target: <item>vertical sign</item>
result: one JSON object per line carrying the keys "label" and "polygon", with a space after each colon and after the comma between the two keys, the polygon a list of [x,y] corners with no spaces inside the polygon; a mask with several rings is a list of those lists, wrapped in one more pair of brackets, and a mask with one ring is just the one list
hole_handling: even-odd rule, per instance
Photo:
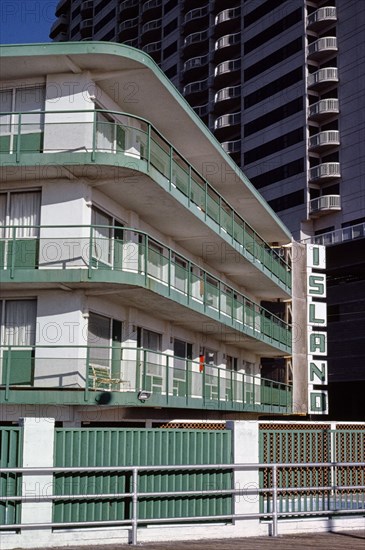
{"label": "vertical sign", "polygon": [[321,245],[307,245],[307,317],[308,330],[307,353],[308,385],[308,410],[309,414],[328,414],[328,391],[324,388],[328,383],[327,346],[327,334],[326,330],[327,324],[327,307],[324,301],[326,297],[326,274],[320,271],[326,269],[325,247]]}

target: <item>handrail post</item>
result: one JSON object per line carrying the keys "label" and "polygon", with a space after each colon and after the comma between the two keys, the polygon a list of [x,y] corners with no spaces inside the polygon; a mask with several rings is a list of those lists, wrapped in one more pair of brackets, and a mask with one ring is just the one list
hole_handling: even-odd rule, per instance
{"label": "handrail post", "polygon": [[20,113],[18,113],[18,122],[17,133],[16,160],[17,164],[20,160],[20,153],[21,135],[21,118],[22,114]]}
{"label": "handrail post", "polygon": [[170,370],[169,361],[170,357],[169,355],[165,355],[166,363],[165,367],[166,375],[166,401],[167,405],[169,401],[169,378]]}
{"label": "handrail post", "polygon": [[88,278],[91,278],[92,276],[92,251],[93,245],[92,241],[93,231],[93,227],[94,226],[90,225],[89,240],[89,249],[88,268]]}
{"label": "handrail post", "polygon": [[277,499],[277,466],[278,465],[274,464],[272,470],[272,476],[273,494],[272,515],[273,519],[272,530],[272,536],[277,538],[278,534],[278,520]]}
{"label": "handrail post", "polygon": [[87,346],[86,353],[86,361],[85,378],[85,382],[84,401],[86,402],[88,401],[89,391],[89,378],[90,352],[90,346]]}
{"label": "handrail post", "polygon": [[138,469],[133,467],[132,482],[132,490],[133,488],[132,495],[132,533],[131,542],[133,546],[137,545],[137,537],[138,515]]}
{"label": "handrail post", "polygon": [[172,188],[173,168],[173,148],[174,147],[170,146],[169,157],[169,188],[170,192]]}
{"label": "handrail post", "polygon": [[12,349],[9,345],[8,354],[8,355],[6,363],[6,378],[5,397],[5,401],[8,401],[9,397],[10,386],[11,358],[11,351]]}
{"label": "handrail post", "polygon": [[204,217],[205,221],[207,220],[207,216],[208,200],[208,183],[206,179],[205,181],[205,202],[204,213]]}
{"label": "handrail post", "polygon": [[149,243],[148,240],[148,236],[146,233],[144,236],[145,247],[144,256],[144,268],[145,274],[144,272],[145,278],[145,286],[147,289],[148,277],[148,247]]}
{"label": "handrail post", "polygon": [[97,110],[94,110],[93,117],[93,125],[92,132],[93,130],[92,139],[92,146],[91,161],[94,162],[95,162],[96,142],[96,135],[97,115]]}
{"label": "handrail post", "polygon": [[12,279],[14,278],[15,266],[16,246],[17,243],[16,238],[16,226],[13,227],[12,236],[12,250],[11,263],[10,278]]}
{"label": "handrail post", "polygon": [[151,159],[151,124],[148,123],[147,126],[147,169],[148,173],[150,171]]}
{"label": "handrail post", "polygon": [[191,166],[189,163],[188,170],[188,206],[190,209],[191,201],[191,179],[192,181],[191,172]]}
{"label": "handrail post", "polygon": [[172,268],[172,251],[170,247],[168,250],[168,291],[169,297],[171,294]]}

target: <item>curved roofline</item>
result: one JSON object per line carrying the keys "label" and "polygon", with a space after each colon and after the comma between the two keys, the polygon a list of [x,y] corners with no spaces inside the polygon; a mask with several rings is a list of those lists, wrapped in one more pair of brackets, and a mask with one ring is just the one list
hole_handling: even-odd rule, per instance
{"label": "curved roofline", "polygon": [[142,51],[127,45],[112,42],[92,41],[85,41],[81,42],[59,42],[0,45],[0,54],[1,58],[12,57],[32,57],[54,55],[74,55],[95,54],[112,55],[130,59],[141,64],[152,71],[154,75],[170,93],[180,106],[209,141],[216,151],[239,177],[251,193],[285,234],[290,241],[292,236],[289,230],[256,189],[247,177],[243,172],[223,149],[219,142],[185,99],[151,57]]}

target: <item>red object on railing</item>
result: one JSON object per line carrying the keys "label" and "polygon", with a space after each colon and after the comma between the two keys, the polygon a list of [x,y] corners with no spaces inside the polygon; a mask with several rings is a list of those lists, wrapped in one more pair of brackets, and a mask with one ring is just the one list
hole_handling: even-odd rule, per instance
{"label": "red object on railing", "polygon": [[203,372],[204,368],[205,359],[205,355],[199,355],[199,371],[202,372]]}

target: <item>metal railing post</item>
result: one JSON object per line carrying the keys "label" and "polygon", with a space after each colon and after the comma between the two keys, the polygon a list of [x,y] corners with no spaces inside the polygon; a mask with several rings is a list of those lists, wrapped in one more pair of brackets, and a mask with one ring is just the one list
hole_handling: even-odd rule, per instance
{"label": "metal railing post", "polygon": [[132,498],[132,534],[131,541],[132,545],[137,545],[137,538],[138,516],[138,469],[133,467],[132,483],[133,487]]}
{"label": "metal railing post", "polygon": [[273,494],[272,515],[273,519],[272,528],[272,536],[277,538],[278,534],[278,520],[277,499],[277,466],[275,463],[272,468],[272,470],[273,476],[272,474],[273,482]]}

